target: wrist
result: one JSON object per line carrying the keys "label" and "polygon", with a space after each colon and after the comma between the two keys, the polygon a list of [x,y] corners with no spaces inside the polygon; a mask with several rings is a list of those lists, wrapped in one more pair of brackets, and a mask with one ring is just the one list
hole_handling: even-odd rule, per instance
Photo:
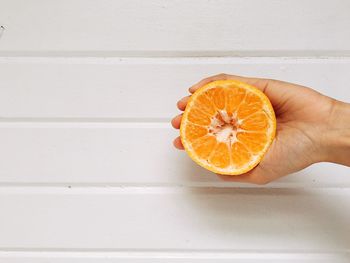
{"label": "wrist", "polygon": [[334,100],[332,100],[332,109],[330,113],[326,122],[326,126],[324,134],[320,135],[322,136],[321,142],[322,147],[322,161],[337,163],[345,165],[350,166],[350,104]]}

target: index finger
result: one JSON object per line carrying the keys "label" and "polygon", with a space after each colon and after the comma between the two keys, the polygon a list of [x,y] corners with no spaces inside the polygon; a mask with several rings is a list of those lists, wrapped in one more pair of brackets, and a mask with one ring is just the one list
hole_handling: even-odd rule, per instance
{"label": "index finger", "polygon": [[202,80],[189,88],[190,93],[194,93],[196,90],[205,85],[211,82],[218,80],[227,80],[229,79],[241,81],[251,85],[255,86],[263,91],[264,91],[268,83],[268,79],[253,78],[227,74],[221,73],[223,74],[220,74],[208,77]]}

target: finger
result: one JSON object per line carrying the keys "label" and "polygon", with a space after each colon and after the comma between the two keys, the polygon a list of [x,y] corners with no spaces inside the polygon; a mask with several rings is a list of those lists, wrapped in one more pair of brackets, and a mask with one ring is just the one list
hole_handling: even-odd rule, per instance
{"label": "finger", "polygon": [[257,167],[247,173],[240,175],[233,176],[227,175],[218,175],[222,180],[232,182],[238,182],[255,184],[260,185],[264,185],[270,182],[271,180],[267,174],[263,172],[263,171],[258,165]]}
{"label": "finger", "polygon": [[173,141],[173,144],[176,148],[180,150],[184,150],[183,143],[182,145],[181,139],[182,138],[178,137]]}
{"label": "finger", "polygon": [[265,93],[270,100],[272,105],[277,111],[291,98],[296,96],[297,93],[300,96],[304,96],[300,94],[305,94],[306,91],[310,92],[309,89],[302,86],[291,83],[275,80],[259,78],[241,76],[225,74],[220,74],[206,78],[194,85],[189,89],[192,94],[199,88],[213,81],[220,80],[225,80],[229,79],[241,81],[253,86]]}
{"label": "finger", "polygon": [[182,114],[178,115],[172,119],[171,123],[172,125],[175,129],[179,129],[181,124],[182,116]]}
{"label": "finger", "polygon": [[189,88],[189,92],[192,93],[193,93],[198,89],[203,86],[213,81],[218,80],[222,80],[226,79],[227,75],[225,74],[219,74],[217,75],[211,76],[204,79],[200,81],[194,85]]}
{"label": "finger", "polygon": [[190,86],[189,92],[193,93],[199,88],[211,82],[218,80],[224,80],[231,79],[241,81],[251,85],[253,85],[262,90],[264,90],[266,85],[267,85],[268,81],[267,79],[253,78],[234,75],[224,74],[219,74],[204,79],[199,82],[191,87]]}
{"label": "finger", "polygon": [[184,111],[188,102],[190,98],[190,96],[187,96],[183,98],[177,102],[177,105],[178,109]]}

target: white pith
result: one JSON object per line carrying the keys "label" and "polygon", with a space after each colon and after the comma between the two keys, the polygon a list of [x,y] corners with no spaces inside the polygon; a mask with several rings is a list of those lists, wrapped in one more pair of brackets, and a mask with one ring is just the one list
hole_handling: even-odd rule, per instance
{"label": "white pith", "polygon": [[227,112],[224,110],[220,110],[212,119],[209,128],[209,134],[210,134],[216,137],[217,141],[220,142],[226,143],[230,145],[237,141],[236,135],[239,128],[238,124],[239,122],[236,116],[235,115],[231,116],[229,116]]}

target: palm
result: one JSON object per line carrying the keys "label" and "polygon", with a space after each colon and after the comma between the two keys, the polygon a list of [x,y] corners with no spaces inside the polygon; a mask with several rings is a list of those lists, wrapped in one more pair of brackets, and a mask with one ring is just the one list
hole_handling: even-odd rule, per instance
{"label": "palm", "polygon": [[[281,82],[271,82],[269,89],[264,92],[274,92],[274,90],[279,90],[278,94],[272,95],[267,94],[271,99],[275,109],[277,118],[277,132],[276,139],[260,164],[260,168],[269,174],[270,179],[274,179],[284,175],[298,171],[312,164],[314,161],[313,159],[317,150],[317,144],[313,138],[314,130],[319,128],[313,123],[319,123],[320,120],[325,121],[331,108],[329,107],[330,103],[324,103],[328,98],[314,91],[304,87],[288,84]],[[314,113],[316,108],[318,112],[317,116]]]}
{"label": "palm", "polygon": [[[310,138],[301,131],[298,124],[288,123],[278,124],[276,138],[260,164],[259,167],[267,173],[268,173],[270,178],[276,178],[297,171],[306,167],[312,163],[310,157],[314,147]],[[277,122],[280,120],[277,117]]]}

